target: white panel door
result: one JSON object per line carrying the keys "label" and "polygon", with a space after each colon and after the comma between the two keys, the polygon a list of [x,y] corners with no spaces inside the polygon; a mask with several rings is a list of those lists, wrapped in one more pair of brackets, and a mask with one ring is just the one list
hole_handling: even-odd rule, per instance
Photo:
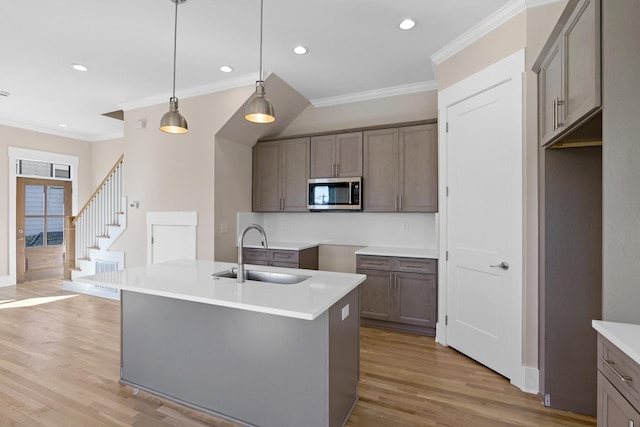
{"label": "white panel door", "polygon": [[448,252],[447,273],[447,344],[508,378],[513,378],[517,373],[521,345],[522,265],[522,79],[507,79],[447,107],[446,118],[448,124],[447,143],[447,230],[446,247]]}
{"label": "white panel door", "polygon": [[152,251],[151,262],[152,264],[181,259],[195,259],[195,242],[192,236],[192,229],[190,226],[178,225],[158,225],[156,224],[152,226]]}

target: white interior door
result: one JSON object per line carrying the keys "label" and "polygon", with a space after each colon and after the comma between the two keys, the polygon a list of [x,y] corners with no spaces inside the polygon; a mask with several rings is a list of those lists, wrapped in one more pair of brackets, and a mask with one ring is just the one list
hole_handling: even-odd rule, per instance
{"label": "white interior door", "polygon": [[500,70],[488,74],[488,80],[480,80],[474,92],[447,106],[445,111],[448,128],[446,135],[447,164],[446,169],[446,183],[448,190],[446,201],[446,249],[448,257],[446,264],[446,343],[456,349],[512,380],[521,364],[522,320],[522,139],[522,64],[519,70],[507,72],[516,76],[494,82]]}
{"label": "white interior door", "polygon": [[169,261],[183,259],[196,259],[196,242],[197,212],[148,212],[147,217],[148,239],[148,264],[154,264]]}

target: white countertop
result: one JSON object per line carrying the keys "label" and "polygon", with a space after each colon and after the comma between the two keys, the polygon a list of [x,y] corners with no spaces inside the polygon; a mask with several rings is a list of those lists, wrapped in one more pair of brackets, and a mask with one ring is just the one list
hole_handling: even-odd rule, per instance
{"label": "white countertop", "polygon": [[614,322],[597,320],[593,320],[592,323],[593,328],[632,359],[637,363],[640,364],[640,325]]}
{"label": "white countertop", "polygon": [[270,314],[308,320],[312,320],[316,318],[365,280],[366,275],[260,266],[245,265],[246,270],[259,270],[307,275],[312,277],[300,283],[288,285],[251,281],[239,284],[233,279],[212,277],[213,273],[221,272],[237,265],[230,263],[197,260],[179,260],[77,278],[76,281],[130,291]]}
{"label": "white countertop", "polygon": [[381,247],[369,246],[355,251],[355,254],[360,255],[390,256],[404,257],[421,258],[438,259],[438,252],[436,249],[414,248]]}
{"label": "white countertop", "polygon": [[[268,240],[268,249],[287,250],[296,250],[298,251],[310,248],[319,246],[319,243],[290,242],[274,241],[274,242]],[[249,241],[250,242],[245,242],[243,246],[246,248],[263,248],[261,242]]]}

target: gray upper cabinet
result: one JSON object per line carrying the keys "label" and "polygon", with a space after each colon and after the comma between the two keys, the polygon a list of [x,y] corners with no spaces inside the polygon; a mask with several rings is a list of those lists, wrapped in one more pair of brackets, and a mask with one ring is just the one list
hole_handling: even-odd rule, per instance
{"label": "gray upper cabinet", "polygon": [[540,143],[545,146],[550,144],[569,133],[601,107],[601,47],[600,0],[570,0],[540,57],[534,65],[534,71],[538,73],[539,95],[539,121]]}
{"label": "gray upper cabinet", "polygon": [[369,131],[364,132],[363,168],[363,210],[373,212],[437,212],[437,124],[422,125]]}
{"label": "gray upper cabinet", "polygon": [[295,138],[297,139],[263,142],[259,143],[254,147],[253,156],[253,210],[265,212],[288,211],[307,211],[307,180],[309,176],[309,138]]}
{"label": "gray upper cabinet", "polygon": [[310,178],[316,178],[343,177],[357,177],[362,176],[362,132],[352,132],[350,133],[316,136],[311,138]]}

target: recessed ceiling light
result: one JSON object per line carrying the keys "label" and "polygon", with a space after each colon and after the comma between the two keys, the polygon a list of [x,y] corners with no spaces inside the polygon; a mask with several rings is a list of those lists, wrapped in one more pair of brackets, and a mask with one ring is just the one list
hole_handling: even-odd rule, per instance
{"label": "recessed ceiling light", "polygon": [[297,46],[293,48],[293,52],[298,55],[303,55],[307,53],[308,53],[308,49],[306,47],[302,46]]}
{"label": "recessed ceiling light", "polygon": [[406,19],[405,19],[399,24],[399,28],[402,30],[409,30],[413,28],[416,24],[414,20],[408,18]]}
{"label": "recessed ceiling light", "polygon": [[220,67],[220,69],[222,72],[229,73],[235,70],[232,67],[227,65],[224,65]]}
{"label": "recessed ceiling light", "polygon": [[5,91],[0,91],[0,96],[3,97],[9,97],[10,95],[10,93]]}
{"label": "recessed ceiling light", "polygon": [[88,71],[88,67],[85,66],[81,64],[75,63],[73,63],[72,66],[72,68],[78,71]]}
{"label": "recessed ceiling light", "polygon": [[61,123],[60,122],[59,127],[66,128],[68,127],[68,125],[63,123]]}

